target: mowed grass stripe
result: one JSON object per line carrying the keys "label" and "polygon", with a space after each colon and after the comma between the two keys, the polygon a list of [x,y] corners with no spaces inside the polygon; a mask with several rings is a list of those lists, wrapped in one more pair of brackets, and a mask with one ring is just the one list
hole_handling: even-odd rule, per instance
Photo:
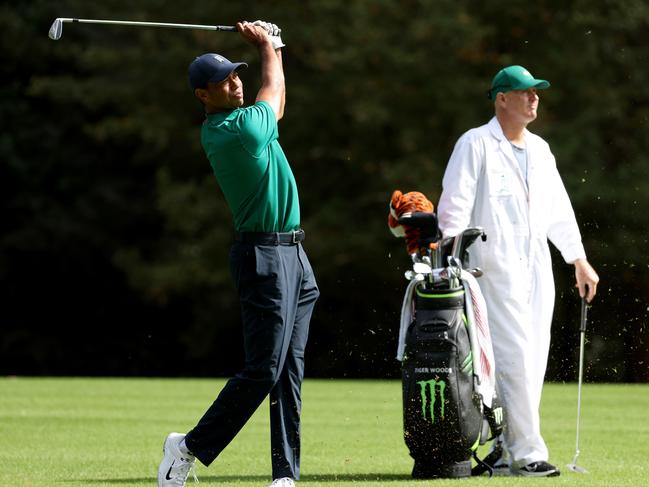
{"label": "mowed grass stripe", "polygon": [[[401,384],[397,381],[313,380],[305,381],[303,389],[303,421],[302,484],[312,487],[352,484],[356,486],[482,484],[509,486],[529,485],[612,486],[649,486],[649,385],[585,384],[582,398],[581,454],[578,463],[590,471],[587,475],[572,474],[564,467],[574,457],[577,389],[576,384],[546,384],[542,407],[543,432],[551,452],[551,460],[562,469],[562,476],[553,479],[481,478],[458,480],[412,481],[409,476],[412,464],[402,438]],[[0,485],[23,487],[59,486],[154,486],[164,436],[171,431],[185,431],[193,426],[224,384],[224,380],[192,379],[44,378],[19,378],[0,378]],[[198,465],[197,472],[202,485],[266,486],[270,481],[268,404],[266,400],[239,435],[210,468]]]}

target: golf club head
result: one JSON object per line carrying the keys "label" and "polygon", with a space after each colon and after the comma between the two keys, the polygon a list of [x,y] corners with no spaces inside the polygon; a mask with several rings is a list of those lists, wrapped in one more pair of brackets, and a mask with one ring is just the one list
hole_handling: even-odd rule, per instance
{"label": "golf club head", "polygon": [[589,473],[586,469],[574,463],[572,463],[566,465],[568,469],[576,473],[585,474]]}
{"label": "golf club head", "polygon": [[60,39],[62,35],[63,21],[59,18],[57,18],[53,23],[50,28],[48,35],[53,40],[58,40]]}
{"label": "golf club head", "polygon": [[413,264],[413,269],[415,273],[420,274],[428,274],[432,273],[432,270],[431,266],[425,263],[421,262],[418,262]]}

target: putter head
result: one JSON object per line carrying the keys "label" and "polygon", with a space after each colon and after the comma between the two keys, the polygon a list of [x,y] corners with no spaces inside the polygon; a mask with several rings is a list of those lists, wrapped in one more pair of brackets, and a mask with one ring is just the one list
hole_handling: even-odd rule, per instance
{"label": "putter head", "polygon": [[58,40],[60,39],[62,35],[63,21],[59,18],[57,18],[53,23],[50,28],[48,35],[53,40]]}
{"label": "putter head", "polygon": [[572,463],[566,465],[568,469],[576,473],[585,474],[589,473],[588,472],[585,468],[581,467],[574,463]]}

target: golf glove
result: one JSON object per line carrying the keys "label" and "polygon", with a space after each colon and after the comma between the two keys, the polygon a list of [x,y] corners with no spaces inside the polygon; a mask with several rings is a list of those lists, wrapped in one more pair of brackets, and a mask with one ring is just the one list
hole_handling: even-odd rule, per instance
{"label": "golf glove", "polygon": [[280,36],[282,30],[275,24],[261,20],[257,20],[252,23],[265,29],[269,36],[274,50],[281,48],[285,46]]}
{"label": "golf glove", "polygon": [[260,26],[265,29],[269,36],[280,36],[281,32],[281,29],[275,24],[268,22],[266,22],[261,20],[257,20],[252,23],[252,24],[258,26]]}
{"label": "golf glove", "polygon": [[280,36],[278,35],[276,36],[269,36],[272,44],[273,49],[277,50],[285,46]]}

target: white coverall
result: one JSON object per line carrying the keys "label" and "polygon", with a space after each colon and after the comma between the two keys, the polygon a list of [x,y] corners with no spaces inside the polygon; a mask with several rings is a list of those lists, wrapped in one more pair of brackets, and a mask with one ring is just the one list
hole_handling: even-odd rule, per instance
{"label": "white coverall", "polygon": [[527,185],[510,143],[495,117],[487,124],[468,131],[457,142],[448,164],[443,180],[443,190],[438,207],[439,224],[445,236],[455,236],[467,227],[482,226],[487,234],[487,241],[477,243],[470,248],[470,265],[481,267],[485,274],[478,280],[486,301],[496,366],[497,391],[504,405],[506,421],[505,442],[513,468],[520,468],[532,462],[548,460],[548,451],[540,432],[539,408],[550,343],[550,332],[555,293],[548,239],[558,248],[567,263],[586,257],[574,213],[548,144],[541,138],[525,130],[528,164]]}

